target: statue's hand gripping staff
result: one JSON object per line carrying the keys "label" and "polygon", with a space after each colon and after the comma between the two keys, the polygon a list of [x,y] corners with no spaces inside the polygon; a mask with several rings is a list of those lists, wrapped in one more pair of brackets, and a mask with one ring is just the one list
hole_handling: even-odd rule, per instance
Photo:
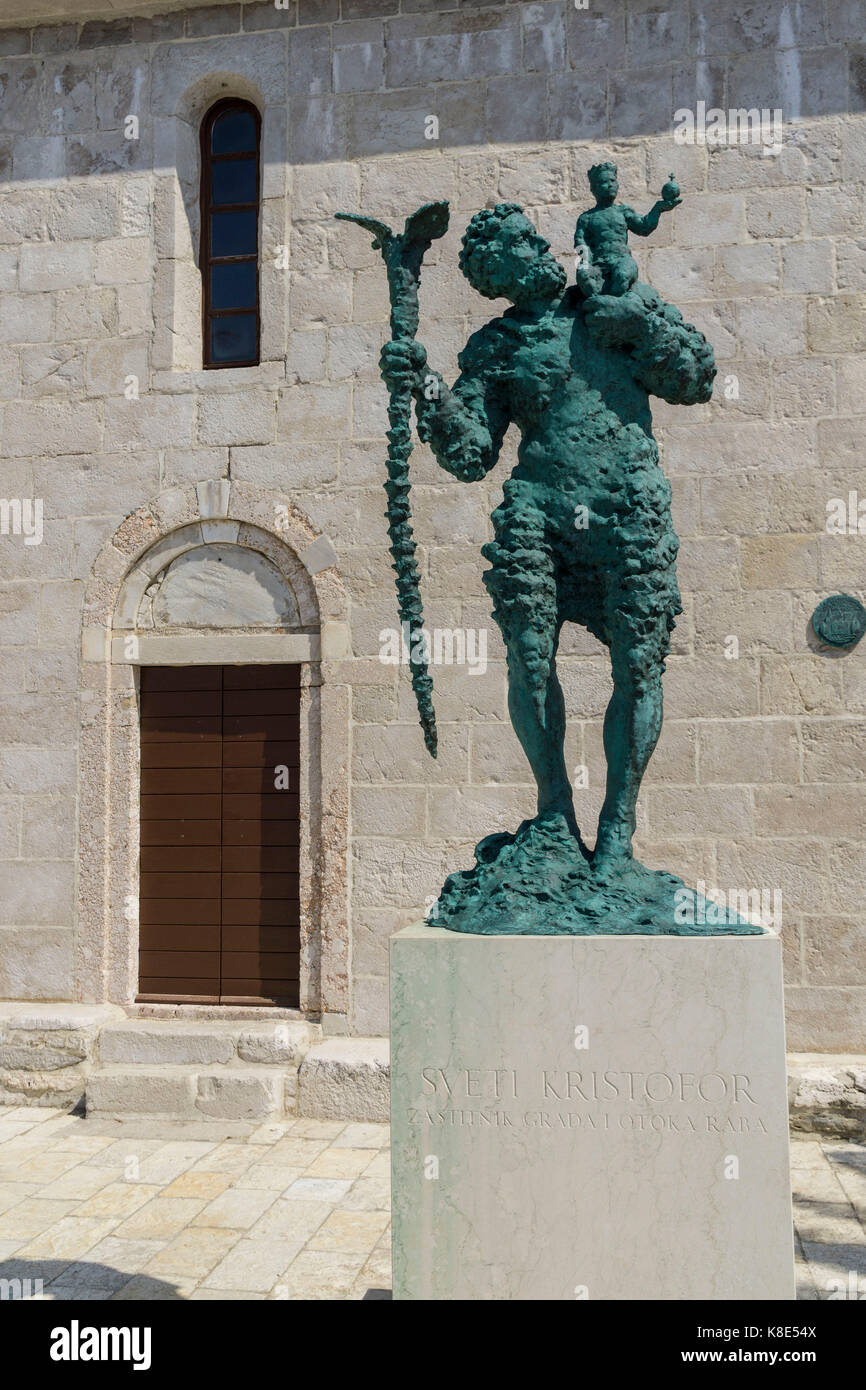
{"label": "statue's hand gripping staff", "polygon": [[[427,749],[434,758],[437,752],[437,735],[432,697],[433,685],[426,659],[417,651],[418,644],[411,638],[423,628],[423,612],[411,519],[408,462],[412,447],[411,432],[412,391],[408,384],[390,389],[386,494],[388,498],[386,515],[397,590],[399,616],[410,636],[410,672]],[[373,248],[381,250],[387,272],[391,310],[390,323],[393,340],[414,340],[418,326],[418,288],[422,261],[433,240],[442,236],[448,227],[449,205],[445,201],[425,204],[407,219],[402,234],[395,234],[385,223],[360,215],[337,213],[339,219],[355,222],[374,235]]]}

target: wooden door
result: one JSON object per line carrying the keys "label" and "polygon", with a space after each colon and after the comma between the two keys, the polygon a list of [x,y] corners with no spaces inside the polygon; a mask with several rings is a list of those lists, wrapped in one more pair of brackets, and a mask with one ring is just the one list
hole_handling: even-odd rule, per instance
{"label": "wooden door", "polygon": [[141,840],[139,1001],[299,1005],[299,666],[273,666],[144,667],[141,673]]}

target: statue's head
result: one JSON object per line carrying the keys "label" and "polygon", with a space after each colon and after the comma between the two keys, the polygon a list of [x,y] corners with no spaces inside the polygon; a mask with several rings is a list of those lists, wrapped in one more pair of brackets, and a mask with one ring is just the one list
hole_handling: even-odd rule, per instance
{"label": "statue's head", "polygon": [[553,256],[549,245],[516,203],[502,203],[479,212],[473,216],[462,239],[462,247],[459,257],[460,268],[475,290],[491,299],[505,297],[517,306],[534,301],[552,299],[565,288],[566,273]]}
{"label": "statue's head", "polygon": [[615,201],[619,190],[617,171],[617,167],[614,163],[607,161],[591,167],[588,171],[588,178],[591,190],[597,201],[603,205],[609,205]]}

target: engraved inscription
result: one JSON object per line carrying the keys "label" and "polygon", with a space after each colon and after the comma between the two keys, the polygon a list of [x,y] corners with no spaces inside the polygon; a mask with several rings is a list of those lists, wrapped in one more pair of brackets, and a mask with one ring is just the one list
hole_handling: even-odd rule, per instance
{"label": "engraved inscription", "polygon": [[706,1072],[507,1067],[487,1068],[426,1066],[419,1072],[418,1104],[407,1110],[409,1122],[434,1127],[474,1128],[483,1131],[531,1128],[541,1130],[580,1130],[597,1133],[630,1131],[663,1134],[767,1134],[767,1128],[757,1109],[753,1083],[746,1073],[719,1071]]}

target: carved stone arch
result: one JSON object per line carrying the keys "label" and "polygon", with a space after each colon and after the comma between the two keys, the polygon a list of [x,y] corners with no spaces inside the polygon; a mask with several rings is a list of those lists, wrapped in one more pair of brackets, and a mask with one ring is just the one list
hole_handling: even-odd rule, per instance
{"label": "carved stone arch", "polygon": [[[308,1018],[348,1013],[348,917],[347,892],[349,718],[347,601],[333,546],[292,503],[279,494],[246,484],[217,480],[167,492],[128,516],[98,554],[86,587],[80,673],[81,733],[80,766],[79,895],[76,942],[76,997],[82,1001],[133,1005],[137,983],[139,847],[139,673],[141,664],[221,664],[288,661],[301,663],[301,1012]],[[147,589],[164,578],[178,558],[209,552],[256,557],[257,573],[274,576],[293,600],[269,622],[213,627],[141,622]]]}
{"label": "carved stone arch", "polygon": [[186,619],[194,626],[228,627],[241,625],[276,627],[300,633],[318,631],[319,616],[315,588],[308,573],[292,549],[257,526],[231,519],[220,519],[187,524],[177,528],[149,547],[127,574],[120,588],[112,622],[113,630],[146,630],[183,625],[183,619],[160,614],[160,600],[183,565],[209,552],[229,560],[232,551],[258,558],[259,570],[255,577],[264,590],[271,574],[275,583],[271,594],[273,613],[269,616],[265,602],[261,613],[245,615],[242,623],[228,621],[233,615],[228,611],[220,618],[215,612],[212,621]]}

